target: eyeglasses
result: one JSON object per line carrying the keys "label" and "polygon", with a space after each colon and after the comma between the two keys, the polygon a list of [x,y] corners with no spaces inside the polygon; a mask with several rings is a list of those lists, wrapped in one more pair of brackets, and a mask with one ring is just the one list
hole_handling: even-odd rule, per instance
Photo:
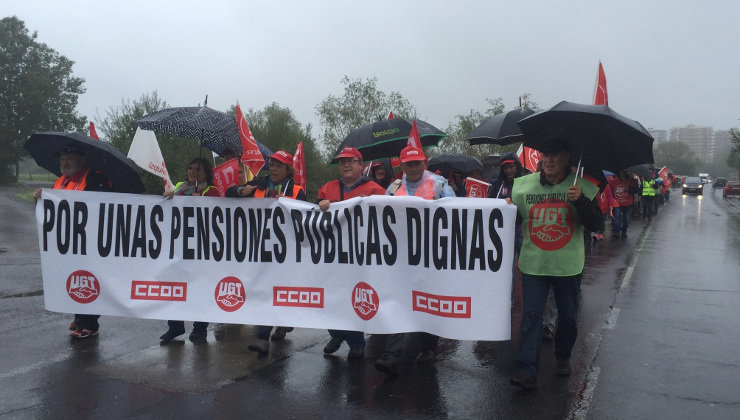
{"label": "eyeglasses", "polygon": [[339,159],[338,161],[339,165],[345,165],[350,164],[362,162],[358,159]]}

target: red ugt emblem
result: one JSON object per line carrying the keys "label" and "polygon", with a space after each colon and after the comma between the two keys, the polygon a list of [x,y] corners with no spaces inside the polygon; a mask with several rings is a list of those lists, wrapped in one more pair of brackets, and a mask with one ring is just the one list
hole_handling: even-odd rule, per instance
{"label": "red ugt emblem", "polygon": [[239,309],[244,304],[245,298],[244,286],[238,278],[231,276],[222,279],[217,285],[215,291],[215,298],[216,302],[221,309],[227,312],[233,312]]}
{"label": "red ugt emblem", "polygon": [[76,302],[84,304],[90,303],[97,299],[100,293],[100,284],[97,278],[90,272],[83,270],[78,270],[69,275],[66,284],[66,288],[69,295]]}
{"label": "red ugt emblem", "polygon": [[360,318],[366,321],[374,317],[378,313],[379,301],[378,294],[371,286],[364,282],[360,282],[354,287],[352,297],[353,308]]}

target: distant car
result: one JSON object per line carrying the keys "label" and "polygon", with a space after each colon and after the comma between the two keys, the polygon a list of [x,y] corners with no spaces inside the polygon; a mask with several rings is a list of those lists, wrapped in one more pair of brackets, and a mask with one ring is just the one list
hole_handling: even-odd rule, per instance
{"label": "distant car", "polygon": [[727,181],[726,184],[723,189],[723,198],[727,198],[729,196],[740,196],[740,181]]}
{"label": "distant car", "polygon": [[727,179],[723,178],[716,178],[712,183],[712,188],[714,189],[718,189],[722,188],[726,185],[727,181]]}
{"label": "distant car", "polygon": [[703,185],[702,180],[698,177],[687,177],[684,181],[682,185],[682,194],[693,193],[699,195],[703,195]]}

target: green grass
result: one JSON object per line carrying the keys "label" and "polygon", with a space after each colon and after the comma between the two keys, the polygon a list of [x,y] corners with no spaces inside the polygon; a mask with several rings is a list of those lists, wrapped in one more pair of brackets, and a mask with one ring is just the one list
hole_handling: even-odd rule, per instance
{"label": "green grass", "polygon": [[34,190],[32,189],[28,189],[30,190],[26,190],[16,193],[16,198],[20,199],[21,200],[33,203],[35,200],[33,196]]}

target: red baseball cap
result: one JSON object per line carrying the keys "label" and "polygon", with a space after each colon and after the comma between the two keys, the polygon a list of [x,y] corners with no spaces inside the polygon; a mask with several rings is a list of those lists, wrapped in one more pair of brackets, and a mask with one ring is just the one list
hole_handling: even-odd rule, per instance
{"label": "red baseball cap", "polygon": [[400,159],[402,163],[413,161],[426,161],[427,158],[424,152],[421,148],[417,148],[412,146],[408,146],[401,150]]}
{"label": "red baseball cap", "polygon": [[279,162],[285,164],[289,166],[293,166],[293,156],[287,152],[282,150],[274,153],[270,156],[270,159],[274,159]]}
{"label": "red baseball cap", "polygon": [[337,159],[342,158],[352,158],[356,157],[360,159],[361,160],[363,160],[363,157],[361,153],[358,149],[351,147],[345,147],[340,153],[337,157]]}
{"label": "red baseball cap", "polygon": [[374,161],[371,165],[371,168],[384,167],[384,165],[383,163],[378,161]]}
{"label": "red baseball cap", "polygon": [[511,163],[516,164],[516,161],[513,159],[505,159],[499,163],[500,166],[504,166],[506,164]]}

